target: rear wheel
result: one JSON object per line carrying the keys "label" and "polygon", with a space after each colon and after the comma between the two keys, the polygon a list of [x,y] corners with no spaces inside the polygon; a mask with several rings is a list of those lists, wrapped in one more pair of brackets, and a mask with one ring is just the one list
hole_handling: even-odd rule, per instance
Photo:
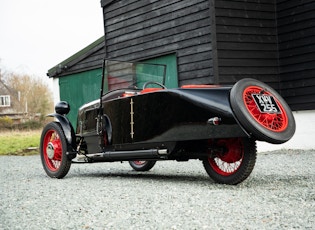
{"label": "rear wheel", "polygon": [[129,161],[130,166],[136,171],[148,171],[153,168],[153,167],[156,163],[156,161],[143,161],[137,160],[139,161]]}
{"label": "rear wheel", "polygon": [[251,173],[254,167],[256,160],[256,145],[255,141],[247,138],[232,138],[228,139],[214,140],[216,141],[209,140],[209,153],[210,157],[202,162],[208,175],[217,183],[234,185],[240,183],[246,179]]}
{"label": "rear wheel", "polygon": [[67,145],[66,138],[63,131],[59,124],[55,122],[51,122],[45,126],[42,132],[40,144],[40,152],[42,164],[44,169],[48,176],[56,178],[63,178],[68,172],[70,168],[71,164],[71,160],[69,160],[66,154],[67,150]]}

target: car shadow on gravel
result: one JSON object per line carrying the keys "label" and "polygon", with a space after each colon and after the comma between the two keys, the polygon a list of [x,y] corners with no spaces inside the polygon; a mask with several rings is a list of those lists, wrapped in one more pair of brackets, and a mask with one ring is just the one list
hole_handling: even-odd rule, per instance
{"label": "car shadow on gravel", "polygon": [[190,184],[202,186],[208,186],[216,188],[220,188],[233,189],[237,187],[239,188],[263,189],[273,190],[294,188],[299,187],[301,188],[314,187],[314,176],[296,175],[288,175],[272,174],[268,175],[256,173],[248,178],[240,184],[234,186],[232,185],[219,184],[215,182],[209,177],[206,175],[199,174],[192,175],[177,173],[176,174],[172,173],[169,174],[165,173],[143,172],[128,171],[118,172],[117,171],[111,172],[88,172],[74,172],[67,175],[63,180],[81,179],[86,180],[101,179],[114,181],[124,183],[128,183],[132,182],[139,183],[153,183],[182,184]]}
{"label": "car shadow on gravel", "polygon": [[80,173],[75,175],[71,175],[67,176],[68,178],[72,177],[89,178],[106,178],[122,180],[128,180],[129,182],[132,180],[136,180],[151,181],[153,180],[157,182],[180,183],[185,183],[189,182],[200,183],[204,184],[205,183],[216,184],[215,182],[210,179],[207,175],[199,175],[169,174],[156,174],[149,172],[150,173],[145,173],[130,171],[125,172],[92,173]]}
{"label": "car shadow on gravel", "polygon": [[302,175],[281,175],[277,174],[265,175],[256,174],[256,175],[251,177],[249,181],[248,179],[247,185],[253,187],[272,187],[276,188],[283,187],[287,188],[292,187],[296,187],[297,185],[306,187],[311,186],[314,184],[314,177],[310,176]]}

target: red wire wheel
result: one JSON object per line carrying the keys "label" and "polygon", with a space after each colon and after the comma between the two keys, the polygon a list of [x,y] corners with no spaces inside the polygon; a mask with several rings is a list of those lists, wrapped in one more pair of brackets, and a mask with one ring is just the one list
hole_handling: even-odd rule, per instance
{"label": "red wire wheel", "polygon": [[258,140],[264,141],[276,144],[280,144],[289,140],[295,134],[295,121],[290,108],[281,96],[271,87],[257,80],[245,78],[239,81],[232,87],[230,94],[230,99],[231,107],[238,121],[247,132]]}
{"label": "red wire wheel", "polygon": [[237,171],[241,165],[244,157],[244,150],[243,145],[240,140],[241,139],[233,139],[229,140],[223,139],[225,140],[219,140],[217,144],[220,146],[224,146],[227,150],[227,151],[223,153],[219,153],[217,157],[208,159],[209,163],[214,170],[219,174],[226,176],[231,175]]}
{"label": "red wire wheel", "polygon": [[146,160],[136,160],[134,161],[129,161],[130,166],[136,171],[148,171],[153,168],[156,163],[156,161],[152,160],[144,161]]}
{"label": "red wire wheel", "polygon": [[256,160],[256,145],[254,140],[246,138],[230,138],[228,139],[213,140],[209,141],[209,158],[203,161],[204,168],[208,174],[215,182],[225,184],[229,184],[234,185],[240,183],[246,179],[251,173],[254,167]]}
{"label": "red wire wheel", "polygon": [[[243,93],[243,97],[244,103],[248,111],[256,121],[266,128],[272,131],[277,132],[282,132],[287,128],[288,124],[288,118],[286,112],[281,104],[274,96],[267,92],[261,94],[260,98],[266,98],[267,102],[269,98],[274,98],[275,104],[268,110],[266,110],[271,112],[262,112],[254,99],[253,95],[259,96],[260,93],[264,91],[264,89],[260,87],[254,86],[250,86],[245,89]],[[264,100],[260,99],[263,101],[262,104],[266,107]]]}
{"label": "red wire wheel", "polygon": [[61,141],[58,134],[57,134],[55,130],[48,130],[44,138],[44,144],[45,148],[43,150],[44,154],[44,158],[47,168],[52,171],[57,171],[60,167],[62,159],[62,146]]}
{"label": "red wire wheel", "polygon": [[44,127],[41,137],[40,150],[41,159],[43,167],[48,176],[57,178],[61,178],[65,176],[68,172],[70,168],[71,164],[71,160],[69,160],[66,154],[67,148],[66,139],[64,134],[59,124],[55,122],[51,122]]}

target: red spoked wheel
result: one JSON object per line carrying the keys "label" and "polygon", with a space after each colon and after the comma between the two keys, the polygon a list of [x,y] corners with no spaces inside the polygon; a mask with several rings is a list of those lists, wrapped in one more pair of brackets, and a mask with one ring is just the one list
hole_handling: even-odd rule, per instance
{"label": "red spoked wheel", "polygon": [[153,168],[156,163],[156,161],[151,160],[147,161],[141,160],[137,160],[135,161],[129,161],[130,166],[136,171],[148,171]]}
{"label": "red spoked wheel", "polygon": [[[263,88],[256,86],[250,86],[245,89],[243,93],[243,97],[244,103],[248,111],[257,122],[265,128],[275,132],[281,132],[285,130],[288,126],[288,119],[287,114],[281,103],[271,94],[268,92],[263,92],[264,90]],[[261,102],[262,108],[260,109],[258,105],[256,105],[260,103],[255,101],[255,99],[253,95],[257,95],[258,98]],[[270,99],[273,98],[274,102]]]}
{"label": "red spoked wheel", "polygon": [[227,151],[223,153],[218,153],[218,155],[214,158],[210,158],[208,159],[209,163],[214,170],[219,174],[226,176],[231,175],[237,171],[242,163],[242,161],[244,157],[244,148],[242,143],[240,139],[224,139],[219,141],[218,140],[217,145],[226,147]]}
{"label": "red spoked wheel", "polygon": [[280,144],[289,140],[295,134],[295,121],[290,108],[281,96],[273,89],[269,86],[255,79],[242,79],[235,84],[231,90],[230,95],[230,103],[236,118],[246,131],[258,140],[264,141],[276,144]]}
{"label": "red spoked wheel", "polygon": [[234,185],[240,183],[246,179],[251,173],[254,167],[256,160],[256,146],[255,141],[245,138],[228,138],[230,139],[209,140],[209,158],[204,160],[203,163],[205,169],[208,174],[215,182],[225,184],[229,184]]}
{"label": "red spoked wheel", "polygon": [[60,178],[64,177],[68,172],[70,168],[71,164],[71,160],[69,160],[66,154],[67,148],[67,144],[65,136],[59,124],[55,122],[51,122],[44,127],[41,137],[40,150],[42,164],[47,175],[51,177]]}

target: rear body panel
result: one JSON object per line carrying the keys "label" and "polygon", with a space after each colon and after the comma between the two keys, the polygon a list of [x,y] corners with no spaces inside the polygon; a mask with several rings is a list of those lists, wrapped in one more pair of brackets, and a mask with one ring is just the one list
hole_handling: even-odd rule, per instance
{"label": "rear body panel", "polygon": [[[128,90],[124,91],[116,91],[113,98],[113,92],[108,93],[112,96],[105,95],[103,98],[103,114],[107,115],[112,127],[112,139],[110,148],[117,150],[128,150],[143,148],[160,148],[168,143],[173,142],[200,140],[205,140],[215,138],[225,138],[246,136],[246,135],[236,121],[230,106],[229,99],[229,94],[231,87],[217,87],[197,89],[168,89],[145,93],[138,91],[134,91],[132,96],[124,96]],[[97,118],[99,105],[99,101],[95,101],[81,107],[79,112],[77,134],[82,135],[88,147],[88,152],[100,151],[97,134]],[[208,124],[208,119],[218,116],[221,120],[221,124],[216,126]]]}

